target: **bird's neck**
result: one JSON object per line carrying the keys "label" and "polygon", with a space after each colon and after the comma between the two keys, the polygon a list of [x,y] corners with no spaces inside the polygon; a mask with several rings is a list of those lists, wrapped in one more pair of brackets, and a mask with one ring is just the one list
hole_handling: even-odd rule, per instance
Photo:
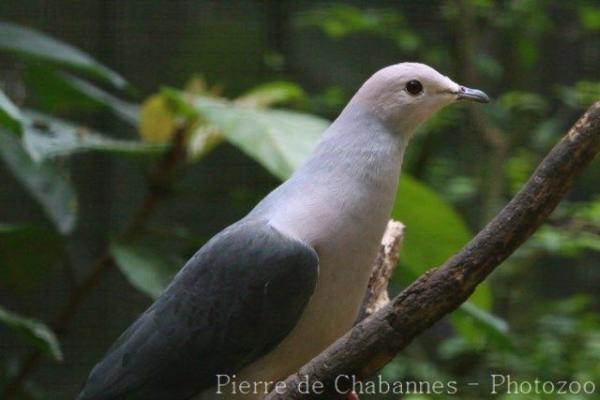
{"label": "bird's neck", "polygon": [[344,182],[351,188],[356,186],[371,185],[392,185],[395,193],[395,186],[398,180],[401,165],[406,145],[405,136],[392,131],[383,121],[356,102],[350,102],[340,115],[325,133],[311,156],[298,172],[299,175],[306,174],[322,179],[325,184],[331,178],[333,187],[342,186],[340,180],[349,180]]}
{"label": "bird's neck", "polygon": [[348,246],[377,244],[380,240],[392,207],[400,172],[405,145],[399,137],[391,133],[381,121],[361,108],[350,103],[324,135],[311,156],[295,173],[291,178],[273,193],[257,211],[269,209],[273,224],[314,245],[333,245],[333,236],[343,235],[336,239]]}

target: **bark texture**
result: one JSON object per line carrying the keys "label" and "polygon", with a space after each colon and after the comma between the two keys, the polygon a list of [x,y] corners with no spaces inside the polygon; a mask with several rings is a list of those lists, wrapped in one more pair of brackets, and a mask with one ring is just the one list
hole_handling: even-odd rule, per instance
{"label": "bark texture", "polygon": [[372,268],[372,273],[368,285],[367,290],[358,321],[359,321],[371,315],[389,303],[388,283],[397,265],[399,258],[405,231],[405,226],[401,223],[394,220],[390,220],[384,233],[377,256]]}

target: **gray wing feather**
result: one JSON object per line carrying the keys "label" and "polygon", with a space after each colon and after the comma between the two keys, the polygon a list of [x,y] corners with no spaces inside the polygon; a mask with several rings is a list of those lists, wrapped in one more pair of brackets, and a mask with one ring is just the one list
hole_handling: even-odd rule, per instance
{"label": "gray wing feather", "polygon": [[314,249],[299,241],[282,234],[263,220],[242,220],[216,235],[189,260],[162,295],[123,333],[93,370],[80,396],[79,400],[156,399],[186,399],[215,384],[215,374],[233,374],[271,349],[288,334],[297,322],[315,288],[318,272],[318,257]]}

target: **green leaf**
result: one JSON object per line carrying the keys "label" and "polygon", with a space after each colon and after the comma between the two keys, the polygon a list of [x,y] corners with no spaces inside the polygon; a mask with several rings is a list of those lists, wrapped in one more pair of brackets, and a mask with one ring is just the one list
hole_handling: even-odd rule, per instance
{"label": "green leaf", "polygon": [[67,115],[75,113],[81,114],[94,112],[99,110],[100,106],[97,102],[92,100],[87,96],[71,86],[64,78],[62,72],[57,70],[51,66],[43,63],[30,63],[24,70],[23,77],[29,92],[28,98],[34,102],[37,110],[52,114],[63,114]]}
{"label": "green leaf", "polygon": [[503,319],[477,306],[471,302],[467,301],[460,306],[451,316],[451,322],[458,333],[473,346],[480,347],[489,342],[493,343],[503,348],[512,347],[511,337],[508,335],[509,329],[508,323]]}
{"label": "green leaf", "polygon": [[206,155],[222,142],[224,138],[219,128],[211,124],[201,124],[190,132],[187,144],[187,148],[188,160],[192,162],[197,161]]}
{"label": "green leaf", "polygon": [[[395,39],[399,31],[406,31],[406,24],[402,14],[396,10],[392,9],[361,8],[344,4],[333,4],[319,7],[296,17],[295,22],[298,27],[313,26],[319,28],[328,36],[335,39],[340,39],[351,35],[360,33],[374,35],[385,38]],[[404,50],[408,50],[412,48],[409,42]]]}
{"label": "green leaf", "polygon": [[532,70],[536,65],[540,57],[539,42],[525,35],[521,35],[513,46],[517,55],[516,59],[521,69],[526,70]]}
{"label": "green leaf", "polygon": [[109,82],[117,88],[124,88],[128,85],[125,79],[117,73],[99,63],[89,55],[74,47],[37,31],[12,23],[4,21],[0,21],[0,51],[5,51],[32,58],[75,69],[103,79]]}
{"label": "green leaf", "polygon": [[111,112],[125,122],[137,127],[139,120],[139,109],[138,105],[122,100],[87,81],[78,78],[68,73],[57,71],[45,64],[31,64],[25,71],[25,78],[27,86],[33,92],[38,109],[51,114],[60,113],[71,113],[75,111],[94,111],[104,108]]}
{"label": "green leaf", "polygon": [[574,86],[558,86],[557,89],[561,99],[566,105],[575,109],[584,109],[588,107],[600,98],[600,81],[577,81]]}
{"label": "green leaf", "polygon": [[14,132],[19,133],[21,132],[21,125],[24,119],[20,111],[4,93],[0,89],[0,125],[4,126]]}
{"label": "green leaf", "polygon": [[35,123],[26,126],[23,137],[23,145],[33,160],[39,162],[61,156],[66,156],[81,152],[92,151],[104,152],[123,155],[154,155],[163,150],[164,146],[137,141],[114,139],[69,122],[36,112],[29,111],[25,114]]}
{"label": "green leaf", "polygon": [[59,235],[51,231],[27,225],[12,225],[0,224],[0,283],[7,287],[25,289],[29,289],[44,279],[50,271],[54,270],[60,260],[64,255],[64,243]]}
{"label": "green leaf", "polygon": [[404,173],[401,178],[392,212],[392,217],[397,220],[402,221],[407,227],[401,258],[401,264],[407,267],[418,276],[428,269],[439,265],[470,240],[471,234],[460,216],[443,200],[434,191]]}
{"label": "green leaf", "polygon": [[120,99],[107,92],[88,82],[68,74],[61,74],[67,84],[90,99],[105,107],[125,122],[126,122],[133,126],[137,126],[139,123],[139,106]]}
{"label": "green leaf", "polygon": [[577,205],[573,212],[574,216],[578,218],[582,218],[587,220],[590,222],[600,226],[600,195],[597,195],[594,199],[588,202],[581,203]]}
{"label": "green leaf", "polygon": [[204,119],[218,127],[227,140],[238,147],[264,166],[268,170],[276,176],[285,180],[301,163],[311,152],[321,134],[328,127],[329,122],[323,119],[306,114],[290,111],[262,109],[240,106],[227,102],[205,97],[193,97],[192,106],[201,114]]}
{"label": "green leaf", "polygon": [[118,267],[132,285],[144,293],[153,298],[157,298],[167,286],[180,267],[179,263],[166,258],[156,250],[148,246],[137,244],[118,242],[113,242],[110,249]]}
{"label": "green leaf", "polygon": [[[466,244],[472,236],[464,222],[457,212],[434,192],[408,175],[404,174],[401,178],[392,212],[392,218],[401,221],[407,228],[400,259],[401,267],[394,278],[404,284],[411,282],[430,268],[439,266]],[[483,282],[477,289],[470,299],[472,303],[486,310],[491,307],[491,293],[488,285]]]}
{"label": "green leaf", "polygon": [[590,4],[580,5],[577,11],[580,20],[584,28],[591,31],[595,31],[600,30],[600,6]]}
{"label": "green leaf", "polygon": [[563,227],[555,227],[548,225],[543,225],[532,238],[528,246],[534,249],[541,250],[547,253],[553,254],[557,254],[563,257],[576,257],[585,251],[591,251],[600,252],[600,236],[592,232],[584,232],[570,231]]}
{"label": "green leaf", "polygon": [[78,202],[76,193],[70,181],[67,169],[59,165],[50,163],[35,163],[23,148],[19,137],[7,131],[0,128],[0,156],[8,168],[19,182],[23,185],[42,207],[45,213],[56,226],[59,232],[66,234],[73,230],[77,218]]}
{"label": "green leaf", "polygon": [[252,89],[243,95],[236,99],[236,103],[240,105],[258,108],[272,106],[278,104],[293,102],[303,98],[305,94],[301,87],[294,83],[282,81],[276,81],[260,85]]}
{"label": "green leaf", "polygon": [[506,111],[509,112],[528,112],[541,114],[548,108],[548,102],[544,97],[536,93],[520,91],[507,91],[495,102]]}
{"label": "green leaf", "polygon": [[11,312],[0,305],[0,322],[19,335],[28,342],[32,344],[44,353],[51,355],[56,361],[62,361],[63,357],[58,340],[53,332],[44,324],[36,320],[23,317]]}

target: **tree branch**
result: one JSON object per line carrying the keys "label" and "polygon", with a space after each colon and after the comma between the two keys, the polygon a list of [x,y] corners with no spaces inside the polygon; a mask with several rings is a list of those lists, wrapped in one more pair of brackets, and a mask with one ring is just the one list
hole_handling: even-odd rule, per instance
{"label": "tree branch", "polygon": [[[545,158],[521,190],[489,224],[458,253],[442,265],[427,272],[380,310],[358,324],[344,336],[286,380],[285,390],[272,391],[265,399],[304,399],[340,396],[338,389],[347,390],[351,387],[335,387],[335,379],[341,375],[353,375],[358,379],[368,378],[387,363],[419,334],[464,302],[481,282],[503,261],[519,247],[542,223],[572,186],[575,180],[600,150],[600,100],[582,116],[566,135]],[[324,394],[305,393],[297,387],[301,381],[324,383]]]}
{"label": "tree branch", "polygon": [[404,237],[405,227],[402,223],[394,220],[390,220],[387,226],[382,239],[379,250],[372,268],[372,273],[368,284],[366,293],[357,322],[371,315],[389,303],[388,283],[393,273],[398,262],[401,248]]}

